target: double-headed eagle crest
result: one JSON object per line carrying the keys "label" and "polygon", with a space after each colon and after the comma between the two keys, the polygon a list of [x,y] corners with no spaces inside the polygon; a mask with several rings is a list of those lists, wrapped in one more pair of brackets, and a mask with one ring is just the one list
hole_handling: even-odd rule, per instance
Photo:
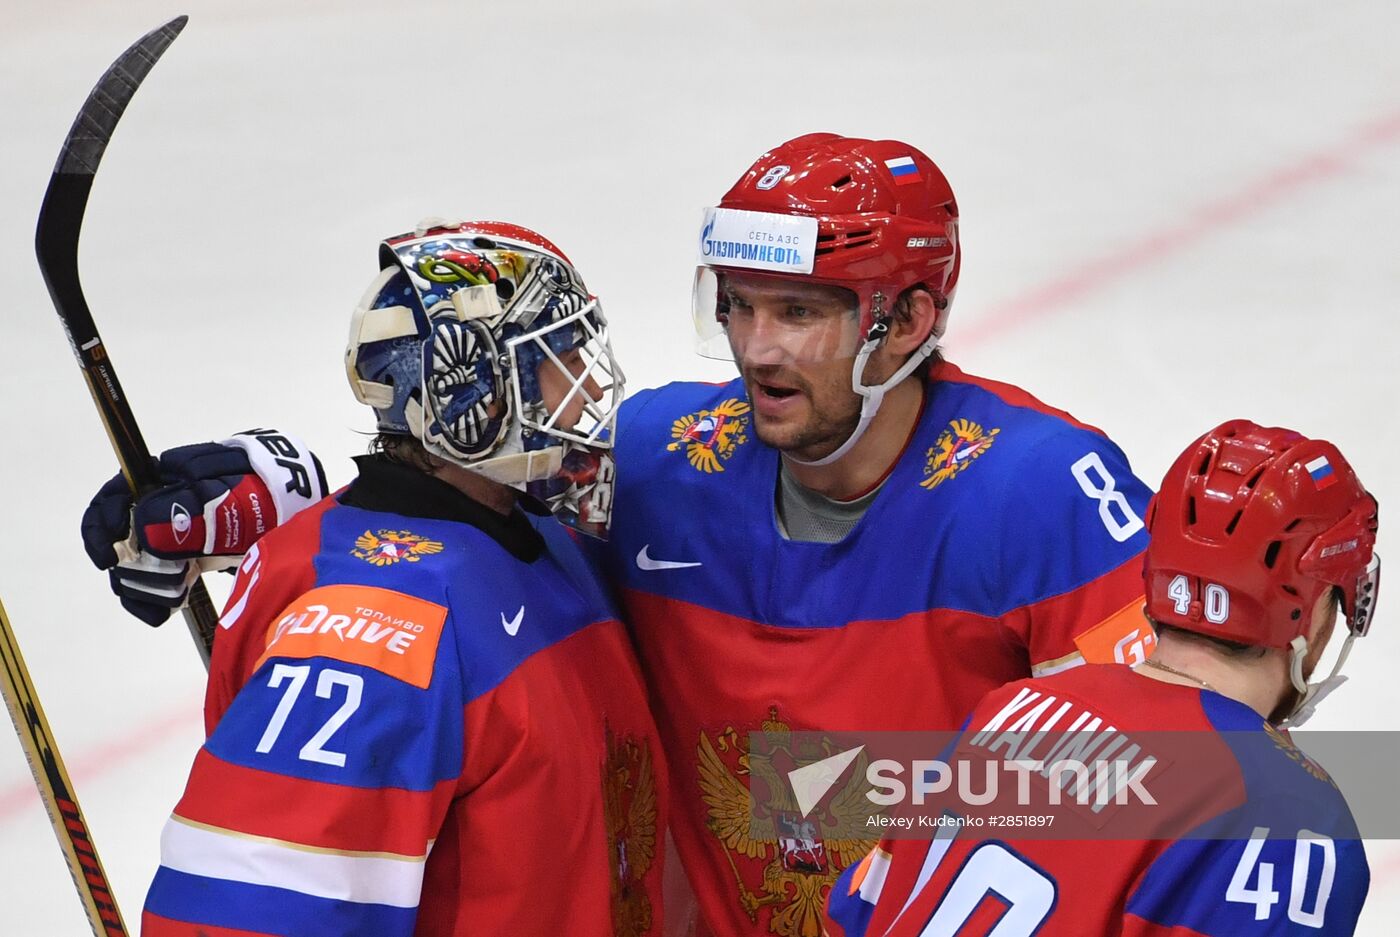
{"label": "double-headed eagle crest", "polygon": [[379,567],[390,565],[402,561],[416,563],[424,556],[440,553],[444,548],[442,543],[405,531],[381,530],[376,534],[367,530],[356,539],[352,555]]}
{"label": "double-headed eagle crest", "polygon": [[631,737],[617,738],[605,725],[606,759],[603,768],[604,814],[607,832],[611,877],[610,897],[614,937],[637,937],[648,932],[652,925],[652,907],[644,880],[653,863],[656,851],[657,817],[657,795],[650,748]]}
{"label": "double-headed eagle crest", "polygon": [[[758,923],[761,908],[772,907],[767,931],[780,937],[820,937],[827,892],[846,867],[861,860],[879,841],[856,837],[855,830],[863,830],[873,808],[860,784],[846,784],[803,817],[786,772],[837,754],[829,740],[813,740],[805,733],[794,738],[774,706],[762,726],[765,752],[751,753],[748,740],[731,726],[711,736],[702,730],[697,748],[700,789],[708,811],[707,827],[720,841],[736,881],[740,905],[751,921]],[[862,753],[856,762],[853,777],[865,778],[868,758]]]}
{"label": "double-headed eagle crest", "polygon": [[708,474],[723,471],[722,461],[727,461],[739,445],[747,441],[748,414],[751,408],[748,403],[737,398],[730,398],[711,410],[703,410],[683,416],[672,423],[671,432],[674,441],[667,446],[667,451],[673,452],[683,448],[691,465],[696,469]]}
{"label": "double-headed eagle crest", "polygon": [[1263,726],[1265,732],[1278,748],[1282,750],[1288,758],[1296,763],[1315,779],[1337,788],[1337,784],[1320,764],[1299,749],[1285,733],[1266,721]]}
{"label": "double-headed eagle crest", "polygon": [[928,451],[924,473],[926,477],[920,482],[921,486],[930,490],[953,478],[966,469],[992,446],[1001,429],[994,428],[987,432],[979,423],[964,419],[954,419],[940,435],[933,446]]}

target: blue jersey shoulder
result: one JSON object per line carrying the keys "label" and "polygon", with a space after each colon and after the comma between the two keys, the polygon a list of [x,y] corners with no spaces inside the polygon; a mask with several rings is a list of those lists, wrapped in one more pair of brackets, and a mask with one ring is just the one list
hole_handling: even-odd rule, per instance
{"label": "blue jersey shoulder", "polygon": [[[938,382],[931,390],[925,422],[930,432],[936,433],[934,453],[930,453],[930,470],[954,474],[972,470],[961,466],[970,459],[987,462],[977,470],[997,476],[1020,510],[1044,508],[1046,499],[1076,503],[1081,499],[1116,501],[1113,493],[1120,493],[1136,515],[1151,492],[1135,478],[1125,454],[1106,435],[1022,394],[1023,399],[1008,399],[997,391],[1004,386],[950,380]],[[1124,540],[1139,531],[1142,526],[1123,515],[1120,521]],[[1034,520],[1044,512],[1032,510],[1030,520]]]}
{"label": "blue jersey shoulder", "polygon": [[1263,834],[1253,839],[1212,840],[1194,839],[1174,843],[1151,865],[1125,907],[1125,912],[1165,928],[1183,928],[1206,937],[1272,937],[1276,935],[1331,935],[1347,937],[1353,933],[1369,887],[1369,870],[1360,840],[1334,840],[1323,837],[1267,838]]}
{"label": "blue jersey shoulder", "polygon": [[967,560],[964,575],[977,577],[986,600],[976,610],[998,615],[1070,592],[1102,576],[1138,555],[1147,545],[1143,517],[1152,492],[1135,475],[1121,449],[1101,433],[1007,385],[986,385],[960,376],[932,384],[919,430],[901,465],[887,484],[901,494],[906,511],[939,518],[951,516],[961,519],[957,547]]}
{"label": "blue jersey shoulder", "polygon": [[381,514],[342,506],[328,513],[323,524],[321,553],[316,560],[318,583],[333,581],[380,585],[443,604],[448,610],[448,632],[460,666],[462,702],[469,702],[495,688],[526,659],[592,623],[617,617],[576,543],[553,518],[528,518],[545,541],[545,552],[532,563],[516,558],[485,533],[465,523]]}
{"label": "blue jersey shoulder", "polygon": [[[609,570],[624,587],[666,592],[684,600],[771,624],[829,623],[894,617],[940,607],[993,617],[1075,589],[1119,567],[1143,549],[1142,515],[1151,492],[1134,477],[1122,452],[1106,437],[1014,389],[959,378],[931,382],[914,434],[866,515],[846,539],[834,545],[785,542],[777,529],[773,501],[779,453],[757,440],[743,383],[737,379],[725,385],[677,383],[639,394],[626,403],[618,435],[618,494],[607,558]],[[744,543],[745,565],[779,564],[785,572],[782,582],[754,584],[735,578],[734,543]],[[876,555],[902,557],[899,564],[871,564]],[[848,588],[857,568],[865,589]]]}
{"label": "blue jersey shoulder", "polygon": [[1337,786],[1284,735],[1247,707],[1213,693],[1201,694],[1205,714],[1225,740],[1237,762],[1244,789],[1244,804],[1209,820],[1161,854],[1144,875],[1125,910],[1164,927],[1184,927],[1211,937],[1257,937],[1286,934],[1351,935],[1369,886],[1369,870],[1354,820]]}
{"label": "blue jersey shoulder", "polygon": [[278,621],[268,622],[267,649],[206,743],[208,751],[227,762],[291,777],[360,787],[423,790],[460,773],[462,756],[461,685],[449,616],[448,583],[455,544],[430,522],[337,505],[320,516],[319,547],[310,561],[316,575],[311,589],[288,606]]}
{"label": "blue jersey shoulder", "polygon": [[322,516],[314,588],[285,615],[286,637],[274,641],[208,741],[209,751],[227,761],[291,776],[343,784],[423,790],[460,772],[462,761],[462,708],[503,683],[525,660],[592,623],[617,617],[575,544],[552,518],[537,522],[547,548],[534,563],[516,559],[486,534],[464,523],[401,516],[339,505]]}
{"label": "blue jersey shoulder", "polygon": [[1298,747],[1286,732],[1279,730],[1248,707],[1214,693],[1202,693],[1203,711],[1229,747],[1238,768],[1244,786],[1245,802],[1228,818],[1235,828],[1247,834],[1262,827],[1282,836],[1316,834],[1339,840],[1359,838],[1358,828],[1342,793],[1327,771]]}

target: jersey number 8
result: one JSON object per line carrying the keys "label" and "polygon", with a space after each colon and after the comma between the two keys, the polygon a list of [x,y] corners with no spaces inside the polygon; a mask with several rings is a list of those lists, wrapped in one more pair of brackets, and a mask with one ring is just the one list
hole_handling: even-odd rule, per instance
{"label": "jersey number 8", "polygon": [[1091,451],[1082,457],[1071,466],[1071,472],[1085,494],[1098,502],[1098,511],[1105,528],[1115,541],[1122,543],[1144,528],[1144,522],[1134,511],[1127,499],[1116,487],[1116,481],[1106,468],[1099,453]]}

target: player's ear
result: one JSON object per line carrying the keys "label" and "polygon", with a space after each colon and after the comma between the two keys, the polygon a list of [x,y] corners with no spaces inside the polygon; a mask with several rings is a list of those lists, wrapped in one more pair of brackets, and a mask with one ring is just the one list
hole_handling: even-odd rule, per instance
{"label": "player's ear", "polygon": [[902,357],[914,351],[927,339],[930,333],[936,330],[940,332],[944,326],[947,313],[946,305],[940,310],[932,293],[920,288],[915,288],[906,292],[896,305],[890,318],[889,331],[886,342],[889,351]]}

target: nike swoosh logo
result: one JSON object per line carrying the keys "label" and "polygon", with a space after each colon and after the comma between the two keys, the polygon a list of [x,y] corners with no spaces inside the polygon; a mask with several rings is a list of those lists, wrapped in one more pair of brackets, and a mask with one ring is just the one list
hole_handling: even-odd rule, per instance
{"label": "nike swoosh logo", "polygon": [[524,611],[524,606],[522,605],[512,620],[507,620],[505,615],[501,612],[501,624],[508,635],[514,637],[518,632],[523,621]]}
{"label": "nike swoosh logo", "polygon": [[636,557],[636,563],[639,569],[646,571],[652,571],[698,567],[702,566],[702,562],[685,562],[653,559],[649,554],[649,544],[643,547]]}

